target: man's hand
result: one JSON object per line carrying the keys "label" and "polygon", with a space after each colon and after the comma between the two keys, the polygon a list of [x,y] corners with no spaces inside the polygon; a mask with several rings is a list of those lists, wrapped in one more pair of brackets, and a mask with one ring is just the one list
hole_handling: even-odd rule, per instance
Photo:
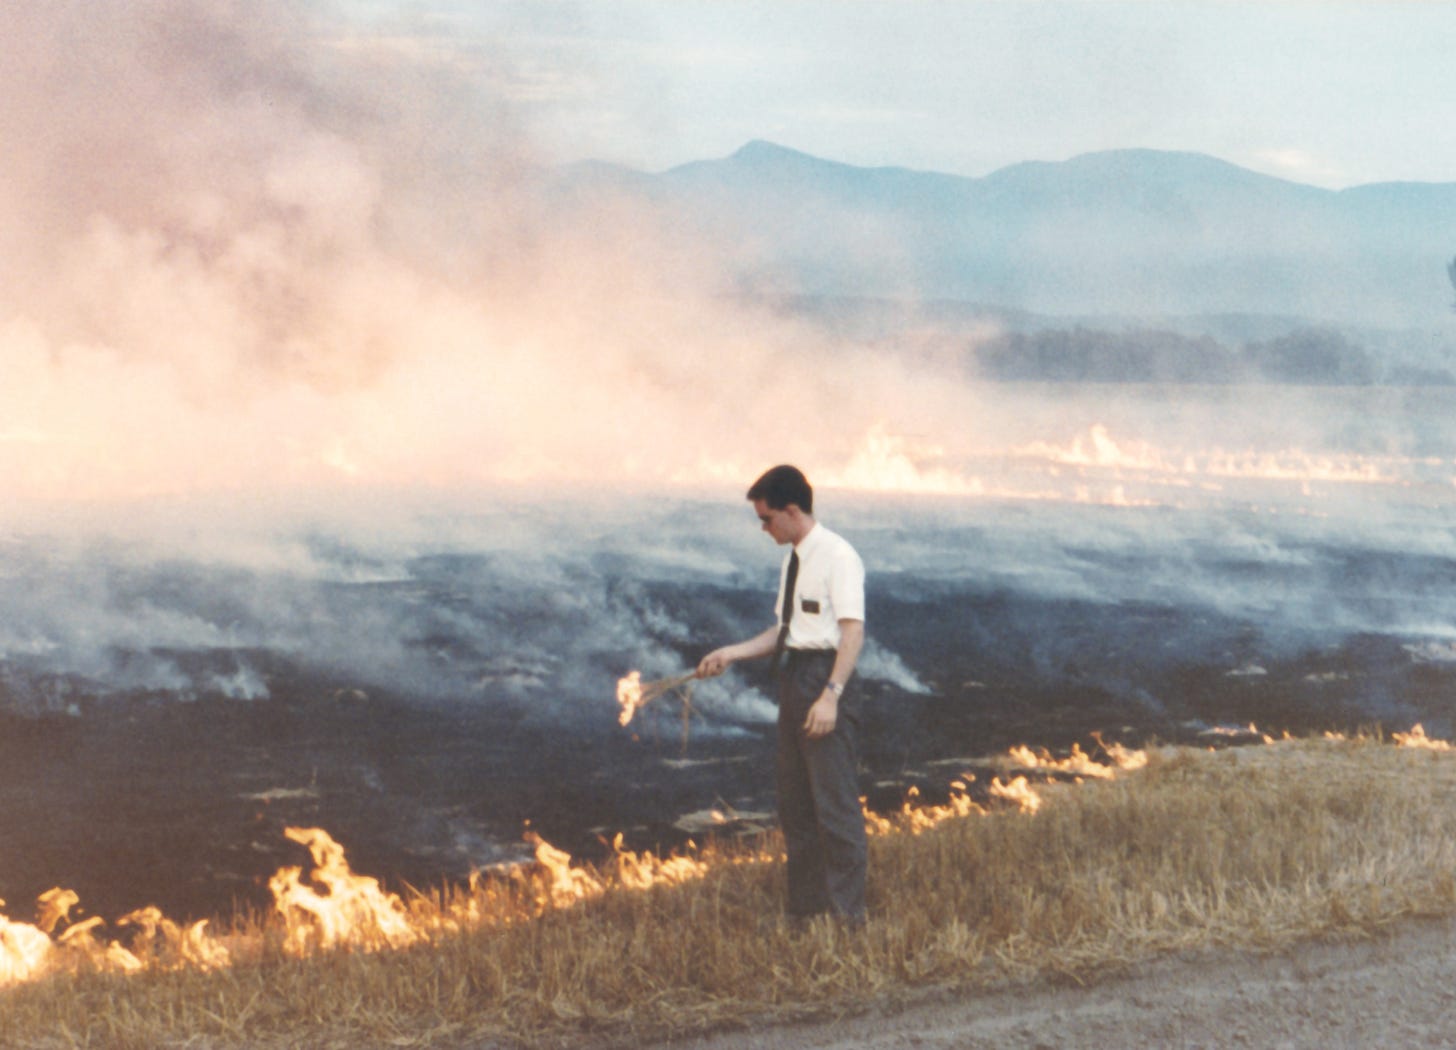
{"label": "man's hand", "polygon": [[833,731],[837,722],[838,696],[826,689],[809,709],[803,727],[804,734],[810,739],[818,739],[828,735]]}
{"label": "man's hand", "polygon": [[766,656],[775,651],[778,629],[775,624],[756,636],[738,643],[718,648],[704,656],[697,667],[696,673],[699,678],[715,677],[722,674],[731,664],[740,661]]}
{"label": "man's hand", "polygon": [[714,650],[702,658],[696,670],[697,677],[702,678],[715,677],[722,674],[733,661],[731,646]]}

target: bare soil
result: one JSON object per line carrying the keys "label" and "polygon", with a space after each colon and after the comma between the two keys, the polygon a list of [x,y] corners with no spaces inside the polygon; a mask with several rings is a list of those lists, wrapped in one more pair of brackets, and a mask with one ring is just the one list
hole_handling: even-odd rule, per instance
{"label": "bare soil", "polygon": [[1095,985],[1030,986],[980,994],[934,992],[910,1004],[834,1020],[755,1029],[663,1044],[678,1050],[970,1050],[1106,1050],[1110,1048],[1310,1050],[1365,1050],[1369,1048],[1447,1048],[1456,1046],[1456,925],[1445,919],[1409,922],[1367,939],[1317,942],[1263,955],[1222,951],[1154,960]]}

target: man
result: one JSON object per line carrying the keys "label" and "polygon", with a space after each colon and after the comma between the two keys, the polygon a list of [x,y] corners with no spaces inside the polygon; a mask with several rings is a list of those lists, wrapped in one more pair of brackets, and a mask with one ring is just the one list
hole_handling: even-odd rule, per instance
{"label": "man", "polygon": [[763,474],[746,493],[766,532],[780,545],[793,545],[781,570],[777,623],[750,639],[714,650],[703,658],[696,671],[701,678],[719,675],[736,661],[774,655],[779,707],[777,755],[778,810],[787,849],[788,914],[798,920],[829,913],[856,927],[864,922],[867,845],[857,777],[857,732],[861,714],[851,680],[864,640],[864,569],[861,559],[846,540],[818,524],[813,516],[813,490],[802,472],[791,466],[777,466]]}

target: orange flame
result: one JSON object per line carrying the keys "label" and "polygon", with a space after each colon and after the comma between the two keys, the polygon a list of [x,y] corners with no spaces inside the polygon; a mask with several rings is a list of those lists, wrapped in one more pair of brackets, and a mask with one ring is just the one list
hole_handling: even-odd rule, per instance
{"label": "orange flame", "polygon": [[298,955],[345,945],[369,950],[406,947],[423,936],[411,923],[401,900],[394,894],[382,891],[376,879],[351,873],[343,848],[321,829],[285,828],[286,837],[308,847],[315,866],[309,878],[313,885],[305,884],[300,867],[283,867],[269,880],[276,907],[287,923],[287,950]]}
{"label": "orange flame", "polygon": [[[906,799],[900,810],[891,817],[880,816],[865,808],[864,812],[867,832],[872,835],[883,835],[899,832],[917,835],[949,820],[984,813],[983,809],[969,797],[965,780],[956,780],[950,784],[950,797],[944,805],[924,805],[919,802],[919,790],[912,785],[906,792]],[[966,781],[975,778],[967,776]]]}
{"label": "orange flame", "polygon": [[633,670],[617,682],[617,701],[620,707],[619,724],[624,727],[630,723],[636,712],[644,703],[642,695],[641,676],[639,671]]}
{"label": "orange flame", "polygon": [[35,979],[55,971],[68,971],[83,967],[99,971],[127,974],[150,968],[167,969],[195,968],[211,971],[231,965],[230,952],[207,933],[207,920],[196,921],[184,929],[163,916],[157,907],[140,908],[119,920],[117,925],[137,927],[138,935],[134,945],[141,955],[112,939],[101,938],[104,922],[99,916],[66,926],[57,934],[55,930],[68,921],[71,910],[80,898],[71,890],[55,888],[39,896],[36,925],[13,922],[0,915],[0,986]]}
{"label": "orange flame", "polygon": [[1147,755],[1145,751],[1130,749],[1117,745],[1101,745],[1111,760],[1111,765],[1098,762],[1083,752],[1078,744],[1073,743],[1069,757],[1055,760],[1048,752],[1037,753],[1023,745],[1014,746],[1007,753],[1012,767],[1028,770],[1066,773],[1079,778],[1112,779],[1117,772],[1141,768],[1147,764]]}
{"label": "orange flame", "polygon": [[[571,855],[531,832],[525,837],[535,849],[535,865],[512,869],[509,880],[490,881],[472,877],[469,895],[434,910],[411,911],[395,894],[384,891],[376,879],[353,873],[341,845],[322,829],[288,827],[286,837],[308,848],[314,867],[281,867],[268,883],[284,925],[283,950],[297,957],[337,949],[376,951],[402,948],[425,941],[441,932],[533,918],[551,909],[574,907],[615,890],[647,890],[704,878],[710,868],[689,842],[687,855],[660,856],[626,849],[620,834],[611,842],[611,856],[602,867],[574,864]],[[155,906],[137,909],[116,922],[132,930],[126,945],[105,937],[100,917],[72,923],[69,916],[79,900],[74,892],[57,887],[38,898],[36,925],[14,922],[0,915],[0,987],[82,967],[118,974],[160,969],[220,969],[232,965],[235,951],[260,949],[234,933],[233,952],[209,934],[206,919],[184,927],[168,919]],[[900,812],[887,817],[864,812],[870,833],[921,832],[949,820],[987,812],[969,796],[970,774],[953,782],[945,805],[923,805],[912,788]],[[1008,768],[1059,772],[1099,779],[1146,764],[1146,753],[1102,744],[1111,764],[1096,762],[1076,748],[1064,759],[1015,747],[1004,758]],[[989,785],[992,796],[1015,804],[1022,812],[1035,813],[1044,801],[1022,774],[1004,782],[998,777]],[[762,863],[781,859],[765,850],[732,854],[724,863]],[[1426,739],[1418,726],[1404,740]],[[640,681],[633,673],[624,682]]]}
{"label": "orange flame", "polygon": [[0,987],[13,983],[30,980],[43,973],[47,968],[53,949],[52,941],[44,932],[34,925],[12,922],[0,915]]}
{"label": "orange flame", "polygon": [[1408,733],[1393,733],[1392,736],[1398,747],[1423,749],[1435,751],[1453,751],[1453,745],[1447,741],[1431,738],[1427,736],[1422,724],[1416,723]]}
{"label": "orange flame", "polygon": [[1004,782],[998,777],[993,779],[989,789],[992,795],[1017,804],[1023,813],[1036,813],[1042,805],[1043,799],[1029,784],[1025,776],[1018,775],[1009,782]]}
{"label": "orange flame", "polygon": [[630,889],[644,890],[659,885],[674,885],[702,878],[708,872],[708,865],[699,859],[681,855],[674,855],[662,858],[651,852],[637,853],[623,848],[623,837],[619,832],[613,839],[613,869],[620,884]]}
{"label": "orange flame", "polygon": [[134,926],[139,930],[141,942],[149,945],[160,944],[171,947],[171,962],[165,966],[171,969],[194,968],[209,971],[227,968],[232,962],[230,952],[207,933],[208,919],[195,921],[184,928],[164,916],[156,906],[148,906],[129,913],[118,920],[118,925]]}
{"label": "orange flame", "polygon": [[600,896],[606,888],[601,881],[582,868],[572,866],[570,854],[551,845],[534,832],[526,834],[526,840],[534,845],[536,862],[548,873],[549,880],[544,892],[537,897],[538,908],[566,907]]}

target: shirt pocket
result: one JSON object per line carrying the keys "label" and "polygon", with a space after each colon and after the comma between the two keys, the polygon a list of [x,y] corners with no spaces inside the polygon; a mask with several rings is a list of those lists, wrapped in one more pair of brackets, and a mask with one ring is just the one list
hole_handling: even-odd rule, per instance
{"label": "shirt pocket", "polygon": [[818,624],[826,622],[830,619],[831,606],[828,587],[824,585],[801,589],[798,594],[798,604],[795,611],[795,616],[801,616],[806,624]]}

